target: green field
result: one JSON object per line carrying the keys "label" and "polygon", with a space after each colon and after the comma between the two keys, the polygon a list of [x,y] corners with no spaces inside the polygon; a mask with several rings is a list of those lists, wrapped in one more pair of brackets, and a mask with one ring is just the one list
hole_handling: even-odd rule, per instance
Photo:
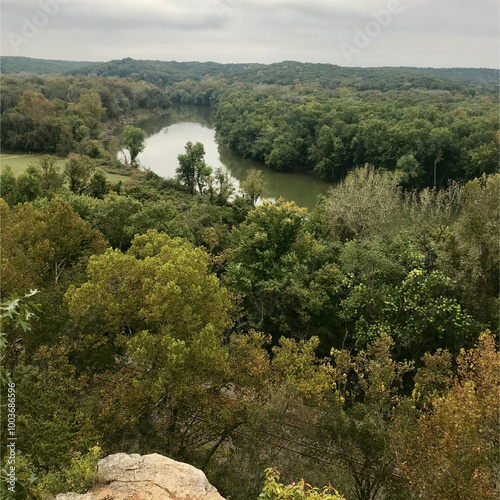
{"label": "green field", "polygon": [[[17,176],[25,171],[29,164],[37,164],[38,161],[43,155],[31,154],[20,154],[0,153],[0,164],[2,169],[6,166],[10,166],[13,173]],[[105,172],[107,179],[111,182],[115,183],[119,181],[125,182],[130,180],[130,177],[125,175],[113,174]],[[61,157],[56,164],[62,168],[65,159]]]}
{"label": "green field", "polygon": [[[2,171],[5,166],[10,166],[15,176],[19,175],[25,171],[29,164],[36,164],[43,155],[31,154],[16,154],[2,153],[0,157]],[[64,159],[62,157],[57,164],[62,167]]]}

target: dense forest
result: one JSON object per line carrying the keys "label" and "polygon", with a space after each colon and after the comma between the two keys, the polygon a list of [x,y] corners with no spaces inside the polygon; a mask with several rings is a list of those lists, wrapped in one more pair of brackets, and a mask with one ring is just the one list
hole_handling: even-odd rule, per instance
{"label": "dense forest", "polygon": [[[217,131],[222,141],[239,154],[264,163],[269,167],[280,171],[292,169],[310,170],[325,179],[338,181],[359,164],[372,163],[378,170],[399,171],[403,174],[403,185],[408,188],[445,187],[449,179],[468,180],[483,173],[495,173],[498,169],[498,114],[494,96],[472,100],[449,92],[417,90],[382,94],[341,89],[332,93],[311,96],[307,91],[284,88],[280,93],[234,91],[223,94],[217,102]],[[173,99],[184,98],[182,92],[171,95]]]}
{"label": "dense forest", "polygon": [[101,140],[102,124],[141,111],[167,110],[170,102],[165,91],[145,82],[136,82],[130,79],[89,77],[33,76],[20,77],[2,75],[1,80],[1,131],[2,151],[21,152],[40,152],[65,156],[72,152],[87,155],[94,158],[107,157]]}
{"label": "dense forest", "polygon": [[92,65],[94,63],[88,62],[62,61],[58,60],[37,59],[26,57],[6,56],[2,56],[0,63],[0,72],[3,74],[12,74],[25,72],[39,74],[63,74]]}
{"label": "dense forest", "polygon": [[[290,496],[267,496],[266,478],[290,484],[301,479],[321,489],[330,483],[346,500],[493,499],[498,497],[499,426],[498,405],[499,246],[498,95],[481,84],[471,85],[473,69],[459,72],[463,81],[417,73],[411,81],[405,70],[337,69],[351,75],[339,84],[325,85],[332,67],[305,64],[303,72],[280,65],[215,65],[207,77],[209,63],[182,63],[170,76],[149,62],[143,65],[151,74],[135,72],[136,61],[126,59],[124,74],[111,74],[115,61],[92,74],[40,75],[32,74],[2,75],[2,147],[5,151],[46,153],[18,176],[3,166],[1,176],[1,310],[2,409],[8,408],[15,393],[17,498],[48,498],[62,491],[84,492],[94,483],[97,459],[111,453],[158,453],[201,467],[223,496],[231,500],[266,498],[319,498],[319,491],[289,487]],[[133,172],[116,158],[120,144],[106,141],[108,128],[143,114],[168,111],[171,102],[213,107],[219,139],[240,155],[262,161],[274,170],[307,170],[337,182],[310,212],[288,199],[256,204],[265,187],[260,172],[251,170],[237,192],[222,169],[214,172],[205,164],[203,145],[188,143],[179,160],[176,179],[164,179],[146,169],[125,183],[110,183],[102,170]],[[7,424],[2,425],[2,479],[8,478]],[[333,490],[323,498],[341,498]],[[488,73],[477,69],[478,80]]]}
{"label": "dense forest", "polygon": [[213,62],[189,62],[136,60],[128,58],[106,62],[86,62],[60,61],[6,56],[0,62],[0,71],[3,75],[24,72],[39,74],[88,75],[130,77],[136,80],[144,80],[160,86],[170,85],[189,79],[197,81],[208,75],[218,79],[224,78],[249,83],[290,85],[297,83],[315,82],[326,88],[335,88],[341,86],[353,86],[358,90],[385,90],[411,86],[448,90],[463,88],[468,85],[480,88],[488,88],[493,91],[498,90],[500,71],[495,69],[479,68],[352,68],[329,64],[307,63],[292,61],[270,64],[224,64]]}
{"label": "dense forest", "polygon": [[[433,76],[440,84],[426,80],[426,75],[396,70],[340,68],[354,73],[348,78],[331,80],[327,86],[321,83],[325,64],[306,66],[300,72],[296,63],[263,66],[263,69],[249,67],[243,79],[207,76],[201,77],[200,63],[176,63],[178,71],[171,80],[194,76],[166,87],[138,79],[153,81],[146,73],[135,71],[144,61],[125,60],[108,62],[109,67],[121,67],[122,71],[100,72],[103,76],[70,76],[2,75],[2,150],[42,152],[66,156],[70,152],[77,152],[94,157],[103,156],[94,140],[100,136],[99,112],[104,120],[114,120],[137,109],[167,109],[171,102],[212,107],[216,113],[216,128],[220,141],[242,157],[262,162],[271,169],[311,171],[325,180],[338,181],[357,166],[370,163],[378,170],[402,172],[404,188],[445,187],[449,180],[468,181],[484,173],[491,174],[498,171],[499,113],[497,92]],[[223,65],[204,63],[203,70],[218,75],[233,74]],[[289,75],[308,75],[291,81]],[[270,77],[262,79],[258,76],[263,72]],[[149,70],[156,74],[154,64]]]}

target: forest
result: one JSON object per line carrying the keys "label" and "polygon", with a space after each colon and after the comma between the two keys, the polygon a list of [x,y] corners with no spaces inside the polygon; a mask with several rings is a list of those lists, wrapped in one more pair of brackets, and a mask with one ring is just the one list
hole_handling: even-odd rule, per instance
{"label": "forest", "polygon": [[[2,75],[2,148],[6,151],[40,152],[65,156],[71,151],[97,158],[106,158],[106,153],[99,148],[100,120],[116,120],[137,110],[166,110],[173,103],[210,107],[216,112],[216,127],[219,141],[241,156],[264,163],[269,168],[280,171],[307,171],[329,181],[340,181],[350,170],[367,163],[380,170],[401,172],[403,188],[446,187],[449,180],[464,182],[485,174],[498,172],[499,115],[498,92],[441,78],[438,85],[428,82],[425,75],[412,72],[401,73],[405,79],[399,80],[396,73],[378,69],[339,81],[338,85],[327,87],[321,84],[321,67],[315,71],[304,69],[309,79],[296,79],[294,83],[284,83],[278,72],[270,73],[272,83],[253,83],[263,70],[249,70],[243,81],[206,75],[199,80],[187,79],[165,87],[133,79],[145,75],[133,72],[136,68],[132,59],[117,76],[76,76]],[[301,74],[295,69],[289,74]]]}
{"label": "forest", "polygon": [[[95,483],[97,459],[112,453],[158,453],[199,467],[227,500],[292,498],[345,500],[496,499],[499,492],[499,146],[498,95],[484,83],[486,70],[455,71],[463,80],[402,70],[340,68],[339,83],[325,84],[332,67],[305,65],[302,73],[286,64],[246,67],[180,62],[173,77],[146,63],[151,75],[139,73],[133,60],[124,60],[124,74],[40,74],[24,60],[20,74],[2,74],[1,138],[3,153],[37,152],[43,155],[20,174],[1,166],[2,489],[9,472],[7,410],[15,404],[17,498],[52,499],[60,491],[86,492]],[[112,128],[141,116],[168,112],[173,103],[209,106],[215,111],[218,140],[240,155],[263,162],[269,169],[302,170],[336,182],[314,209],[301,208],[293,200],[258,201],[266,185],[258,171],[250,171],[238,192],[222,170],[213,171],[205,162],[202,144],[187,143],[174,179],[121,163],[116,154],[123,144],[110,140]],[[126,172],[129,182],[111,183],[106,172]],[[64,73],[64,62],[51,61],[59,73]]]}
{"label": "forest", "polygon": [[326,88],[355,85],[358,90],[383,90],[406,87],[410,82],[413,86],[434,89],[452,90],[470,86],[498,91],[500,70],[496,69],[480,68],[417,68],[405,67],[361,68],[343,67],[336,65],[287,61],[271,64],[252,63],[248,64],[224,64],[213,62],[188,62],[137,60],[130,57],[106,62],[62,61],[20,57],[4,56],[0,62],[1,74],[30,73],[40,74],[86,75],[130,77],[136,80],[144,80],[160,86],[167,86],[189,79],[197,81],[208,75],[218,79],[225,78],[246,83],[290,85],[296,83],[315,82]]}

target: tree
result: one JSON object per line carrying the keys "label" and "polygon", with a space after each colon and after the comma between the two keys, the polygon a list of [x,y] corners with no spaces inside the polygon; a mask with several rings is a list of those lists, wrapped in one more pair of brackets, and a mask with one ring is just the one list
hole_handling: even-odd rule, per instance
{"label": "tree", "polygon": [[186,153],[178,155],[179,166],[176,170],[178,179],[184,184],[185,184],[191,194],[195,194],[195,187],[197,182],[201,181],[201,187],[198,183],[198,187],[203,189],[205,178],[211,174],[211,168],[208,172],[209,167],[205,164],[204,158],[205,152],[203,144],[199,142],[193,145],[192,142],[188,142],[185,147]]}
{"label": "tree", "polygon": [[107,147],[107,150],[112,160],[116,160],[119,152],[120,150],[120,142],[118,137],[114,136],[109,140]]}
{"label": "tree", "polygon": [[21,173],[17,178],[17,190],[19,194],[19,202],[32,202],[39,196],[42,194],[42,189],[40,176],[40,172],[34,165],[29,164],[25,172]]}
{"label": "tree", "polygon": [[[473,319],[461,305],[458,299],[457,284],[438,270],[428,273],[414,268],[406,278],[396,290],[396,296],[387,301],[385,312],[386,316],[385,321],[390,324],[400,324],[400,332],[394,332],[394,337],[406,348],[414,352],[429,351],[433,352],[437,348],[448,348],[452,351],[457,352],[461,346],[470,344],[477,327]],[[392,307],[396,304],[400,307],[396,310]]]}
{"label": "tree", "polygon": [[80,264],[85,264],[90,255],[102,252],[106,246],[106,242],[100,233],[92,228],[75,213],[67,203],[56,197],[40,209],[36,209],[29,203],[18,205],[10,214],[4,201],[0,200],[2,211],[2,290],[4,294],[19,293],[31,288],[43,288],[52,283],[57,283],[64,271]]}
{"label": "tree", "polygon": [[204,160],[202,160],[196,163],[195,170],[195,181],[197,185],[199,194],[204,194],[205,186],[211,183],[212,179],[211,177],[212,171],[212,167],[208,166]]}
{"label": "tree", "polygon": [[[127,254],[111,249],[104,254],[90,259],[87,271],[87,282],[79,287],[71,286],[66,295],[70,314],[81,340],[88,347],[80,365],[90,373],[108,370],[103,393],[107,395],[99,401],[100,423],[110,441],[131,432],[135,440],[160,443],[171,456],[182,457],[204,444],[218,442],[225,420],[221,415],[232,405],[230,395],[222,390],[227,382],[224,373],[228,353],[224,346],[224,335],[232,325],[233,307],[229,294],[210,270],[210,259],[207,253],[177,238],[173,239],[154,230],[136,237]],[[193,415],[203,416],[202,421],[192,426]]]}
{"label": "tree", "polygon": [[91,196],[102,199],[108,193],[109,187],[105,172],[101,169],[97,169],[92,176],[88,189],[88,194]]}
{"label": "tree", "polygon": [[[3,388],[5,384],[11,382],[10,374],[5,365],[11,364],[14,357],[12,351],[18,350],[20,342],[24,339],[18,336],[21,331],[25,333],[31,329],[30,322],[35,315],[34,311],[39,311],[39,306],[32,300],[27,300],[39,291],[35,289],[26,294],[21,299],[13,296],[8,300],[0,302],[0,324],[1,328],[0,335],[0,359],[1,363],[0,370],[0,382]],[[9,350],[12,354],[9,357]]]}
{"label": "tree", "polygon": [[12,207],[20,201],[19,197],[19,193],[17,184],[17,180],[11,169],[10,165],[6,165],[2,167],[0,177],[1,191],[2,197],[8,205]]}
{"label": "tree", "polygon": [[467,183],[462,189],[461,198],[461,208],[451,225],[448,236],[438,254],[438,265],[450,276],[458,282],[463,289],[465,302],[474,314],[487,324],[489,328],[496,329],[498,325],[498,299],[500,264],[500,252],[498,235],[500,230],[500,221],[498,217],[500,193],[500,174],[487,175],[483,176]]}
{"label": "tree", "polygon": [[388,155],[388,149],[385,143],[386,139],[389,135],[389,128],[388,121],[382,117],[378,118],[368,118],[359,124],[356,135],[355,159],[355,164],[360,164],[367,161],[379,168],[389,168]]}
{"label": "tree", "polygon": [[[439,127],[431,129],[428,141],[428,153],[433,163],[433,186],[436,188],[438,184],[437,173],[437,165],[443,161],[449,153],[454,141],[453,135],[449,129],[444,127]],[[446,171],[443,175],[443,179],[446,173]]]}
{"label": "tree", "polygon": [[[136,236],[128,252],[124,254],[118,250],[108,250],[103,256],[91,258],[87,271],[89,281],[78,289],[72,288],[67,295],[71,314],[76,324],[82,327],[99,324],[107,331],[118,334],[123,331],[132,334],[138,333],[145,328],[151,333],[169,332],[179,338],[194,336],[204,325],[211,324],[220,335],[230,323],[229,315],[231,308],[229,296],[216,277],[209,272],[209,260],[208,255],[177,238],[173,239],[150,229],[145,235]],[[120,312],[124,306],[130,312],[125,316]],[[105,303],[107,312],[102,316],[102,308]],[[130,293],[141,289],[142,293]]]}
{"label": "tree", "polygon": [[[320,463],[314,460],[318,448],[314,433],[314,424],[321,416],[318,410],[324,397],[331,392],[331,380],[328,367],[314,355],[319,342],[315,337],[308,341],[296,341],[282,337],[272,351],[272,359],[269,353],[270,338],[252,330],[247,334],[233,334],[229,341],[229,378],[233,395],[231,402],[235,418],[242,423],[231,436],[231,441],[220,447],[206,474],[211,477],[222,493],[233,498],[257,498],[262,489],[262,470],[276,465],[288,482],[297,477],[305,477],[309,483],[326,484],[333,481],[340,485],[338,467],[329,468],[324,462]],[[293,484],[284,490],[299,495]],[[245,474],[241,476],[241,470],[245,470]]]}
{"label": "tree", "polygon": [[293,167],[301,163],[301,157],[300,150],[304,143],[303,138],[299,137],[292,131],[288,131],[279,135],[273,141],[271,151],[266,155],[265,160],[266,166],[279,171],[284,171],[289,170]]}
{"label": "tree", "polygon": [[143,151],[145,147],[144,140],[145,142],[146,132],[142,129],[138,128],[131,125],[127,125],[124,130],[122,138],[122,142],[124,146],[128,149],[130,156],[130,162],[133,167],[136,163],[136,159],[139,153]]}
{"label": "tree", "polygon": [[324,203],[320,208],[326,223],[334,234],[338,235],[342,240],[357,239],[362,239],[372,236],[383,229],[392,230],[390,226],[395,224],[401,215],[401,200],[400,175],[388,172],[376,172],[372,166],[366,165],[349,173],[345,180],[331,190]]}
{"label": "tree", "polygon": [[[99,439],[88,403],[89,380],[79,376],[68,358],[69,350],[67,341],[51,349],[46,346],[41,347],[29,362],[23,354],[11,374],[16,386],[16,435],[18,439],[16,450],[20,457],[26,457],[36,468],[39,480],[34,485],[38,486],[45,482],[42,478],[47,472],[58,473],[63,469],[70,465],[77,452],[84,453],[92,446],[96,445]],[[57,475],[54,479],[57,493],[64,484]],[[7,442],[3,433],[2,443]],[[7,426],[3,424],[2,434]]]}
{"label": "tree", "polygon": [[48,194],[51,195],[64,184],[64,178],[57,164],[58,160],[57,157],[47,155],[43,155],[39,160],[37,167],[39,171],[40,181],[42,190]]}
{"label": "tree", "polygon": [[275,203],[266,201],[248,214],[247,220],[232,232],[232,258],[226,269],[225,280],[234,292],[242,295],[247,320],[251,327],[261,329],[277,340],[281,334],[293,335],[299,338],[308,338],[321,332],[326,333],[334,319],[333,313],[328,321],[328,314],[324,315],[331,298],[327,290],[336,278],[335,269],[327,266],[321,269],[321,263],[327,262],[328,257],[324,246],[314,239],[308,230],[307,210],[281,198]]}
{"label": "tree", "polygon": [[23,94],[19,102],[18,106],[20,113],[32,119],[35,124],[37,124],[43,120],[47,119],[53,116],[55,108],[55,104],[44,96],[42,93],[31,90],[26,90]]}
{"label": "tree", "polygon": [[363,347],[384,332],[388,333],[396,341],[404,356],[413,359],[418,352],[433,351],[438,348],[447,348],[457,353],[461,346],[470,345],[478,331],[478,324],[462,305],[460,300],[460,290],[457,283],[439,271],[429,272],[416,268],[407,273],[400,263],[370,250],[357,250],[348,245],[348,254],[342,254],[342,269],[346,276],[343,289],[344,297],[341,306],[341,315],[353,331],[357,347]]}
{"label": "tree", "polygon": [[317,429],[318,439],[325,448],[325,452],[338,457],[341,463],[349,472],[353,480],[352,495],[358,500],[374,500],[385,493],[389,498],[391,493],[397,492],[405,499],[405,480],[396,473],[397,457],[392,447],[397,428],[393,418],[400,400],[399,394],[405,374],[412,370],[412,363],[393,361],[391,354],[394,344],[390,336],[383,334],[367,346],[366,350],[355,356],[345,350],[332,349],[331,374],[334,389],[328,405],[326,405]]}
{"label": "tree", "polygon": [[338,494],[338,492],[331,487],[325,487],[322,491],[312,487],[302,479],[298,484],[294,483],[288,485],[284,485],[279,482],[280,475],[277,469],[266,469],[266,481],[262,492],[257,499],[262,500],[343,500],[344,497]]}
{"label": "tree", "polygon": [[447,189],[426,188],[419,192],[415,191],[405,193],[403,215],[407,222],[402,234],[415,244],[417,248],[424,256],[423,266],[427,269],[435,269],[438,257],[450,236],[450,229],[460,210],[462,195],[462,186],[455,182],[450,182]]}
{"label": "tree", "polygon": [[219,205],[225,205],[230,197],[235,191],[235,187],[231,181],[229,174],[222,168],[220,167],[215,170],[214,180],[218,187],[218,191],[216,195],[216,200]]}
{"label": "tree", "polygon": [[469,154],[470,158],[470,162],[466,165],[466,170],[469,178],[474,177],[480,177],[483,173],[488,175],[498,173],[500,166],[500,158],[499,145],[494,141],[489,142],[491,143],[483,144],[471,150]]}
{"label": "tree", "polygon": [[[125,249],[129,247],[132,239],[135,234],[133,231],[140,228],[138,225],[132,223],[134,216],[141,211],[142,203],[131,196],[124,196],[111,192],[102,199],[96,198],[89,196],[76,196],[72,194],[66,194],[65,199],[81,217],[104,235],[112,247],[116,248]],[[144,232],[149,228],[143,226],[140,232]]]}
{"label": "tree", "polygon": [[396,168],[402,173],[402,183],[411,188],[414,187],[418,187],[420,183],[420,180],[423,176],[425,172],[416,159],[413,153],[409,153],[399,158],[396,164]]}
{"label": "tree", "polygon": [[467,351],[463,350],[457,360],[458,366],[458,375],[453,379],[451,388],[443,394],[435,393],[431,398],[427,410],[419,418],[416,431],[403,431],[397,447],[401,450],[399,465],[409,479],[413,490],[422,496],[431,500],[444,498],[451,499],[493,500],[498,497],[499,482],[498,478],[499,440],[498,430],[499,424],[499,379],[498,364],[500,360],[494,338],[487,332],[481,335],[474,349]]}
{"label": "tree", "polygon": [[258,198],[264,195],[267,187],[267,183],[263,175],[262,171],[255,169],[250,169],[247,174],[245,180],[241,182],[240,187],[243,192],[249,197],[254,205]]}
{"label": "tree", "polygon": [[150,229],[154,229],[159,232],[167,234],[172,237],[187,237],[188,231],[179,222],[178,217],[179,213],[172,199],[167,200],[149,201],[145,201],[140,209],[129,218],[129,223],[125,228],[127,233],[131,238],[137,234],[144,234]]}
{"label": "tree", "polygon": [[68,157],[65,164],[65,174],[69,182],[71,191],[79,195],[83,194],[89,187],[97,166],[96,162],[89,157],[84,155],[77,155],[72,153]]}
{"label": "tree", "polygon": [[70,105],[69,109],[76,112],[86,126],[91,139],[98,139],[101,128],[101,122],[106,113],[106,108],[103,108],[99,93],[81,94],[78,103]]}
{"label": "tree", "polygon": [[141,203],[129,196],[123,196],[112,193],[104,196],[104,200],[99,200],[95,207],[95,211],[90,216],[93,225],[104,234],[112,247],[120,249],[124,249],[128,248],[135,234],[130,234],[129,227],[135,214],[139,212],[141,208]]}
{"label": "tree", "polygon": [[350,163],[349,158],[349,151],[345,144],[349,138],[348,128],[344,122],[339,122],[336,128],[340,128],[344,137],[339,137],[335,135],[335,130],[331,127],[324,125],[320,130],[317,138],[309,150],[309,160],[314,163],[314,170],[322,178],[328,180],[338,180],[343,178]]}

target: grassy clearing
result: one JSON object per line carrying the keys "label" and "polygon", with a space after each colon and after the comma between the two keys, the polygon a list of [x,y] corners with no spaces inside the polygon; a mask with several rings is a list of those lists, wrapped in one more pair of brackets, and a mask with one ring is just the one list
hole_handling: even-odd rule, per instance
{"label": "grassy clearing", "polygon": [[[5,166],[10,166],[12,171],[16,177],[25,171],[29,164],[36,164],[43,155],[32,154],[0,153],[0,162],[2,171]],[[130,175],[125,175],[107,172],[105,168],[104,169],[107,178],[110,182],[115,183],[119,181],[126,182],[130,182]],[[60,157],[58,160],[57,165],[63,168],[64,164],[65,158]]]}
{"label": "grassy clearing", "polygon": [[[0,157],[1,165],[2,170],[6,166],[10,166],[13,173],[17,176],[25,171],[29,164],[36,164],[43,155],[31,154],[17,154],[1,153]],[[64,158],[59,158],[57,165],[62,166],[64,162]]]}
{"label": "grassy clearing", "polygon": [[116,183],[119,181],[126,182],[130,182],[131,178],[128,176],[116,174],[109,173],[104,170],[104,171],[109,182]]}

